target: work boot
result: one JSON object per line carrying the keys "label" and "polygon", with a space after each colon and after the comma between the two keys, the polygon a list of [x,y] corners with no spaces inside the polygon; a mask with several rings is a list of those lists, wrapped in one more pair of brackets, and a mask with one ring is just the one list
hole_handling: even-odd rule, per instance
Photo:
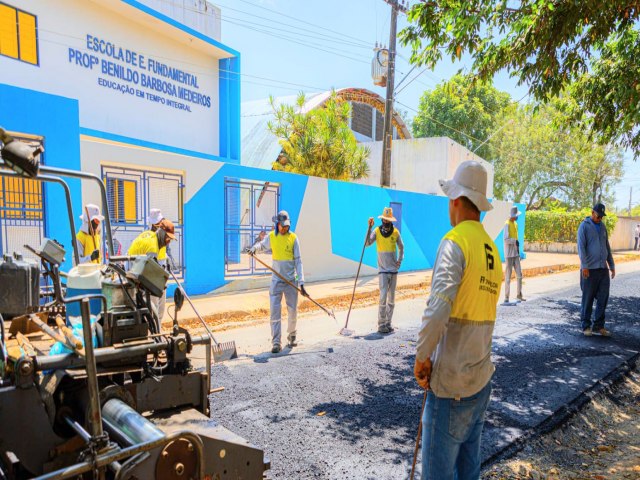
{"label": "work boot", "polygon": [[383,334],[388,334],[392,333],[395,329],[390,325],[383,325],[378,328],[378,333]]}
{"label": "work boot", "polygon": [[506,296],[503,303],[506,304],[510,303],[509,302],[509,298],[507,297]]}
{"label": "work boot", "polygon": [[297,346],[296,340],[296,336],[294,335],[290,335],[287,337],[288,341],[288,347],[291,348]]}
{"label": "work boot", "polygon": [[524,299],[522,295],[519,295],[517,298],[517,300],[521,302],[525,302],[527,300],[525,299]]}
{"label": "work boot", "polygon": [[280,352],[281,350],[281,346],[279,344],[275,344],[272,349],[271,352],[272,354],[276,354]]}
{"label": "work boot", "polygon": [[604,327],[600,329],[596,332],[599,333],[601,336],[605,337],[609,337],[611,336],[611,332],[606,329]]}
{"label": "work boot", "polygon": [[587,328],[583,330],[583,334],[586,336],[592,336],[593,333],[591,328],[587,327],[589,328]]}

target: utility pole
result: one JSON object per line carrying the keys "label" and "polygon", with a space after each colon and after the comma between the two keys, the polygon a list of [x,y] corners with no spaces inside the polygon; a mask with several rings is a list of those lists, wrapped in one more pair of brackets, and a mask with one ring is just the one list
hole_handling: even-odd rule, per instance
{"label": "utility pole", "polygon": [[387,77],[383,142],[383,150],[381,170],[381,187],[390,187],[391,167],[392,138],[393,134],[393,122],[392,124],[394,105],[394,81],[395,67],[396,47],[397,25],[398,11],[406,12],[407,6],[404,0],[383,0],[392,7],[390,26],[389,52],[388,56]]}
{"label": "utility pole", "polygon": [[631,185],[630,189],[629,206],[629,211],[628,215],[631,216],[632,204],[632,191],[633,187]]}

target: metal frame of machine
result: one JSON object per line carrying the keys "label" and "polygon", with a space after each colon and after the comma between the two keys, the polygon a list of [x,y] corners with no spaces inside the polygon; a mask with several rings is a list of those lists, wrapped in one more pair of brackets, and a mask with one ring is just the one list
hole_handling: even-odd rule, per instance
{"label": "metal frame of machine", "polygon": [[[109,263],[102,270],[105,279],[101,294],[65,297],[60,271],[60,246],[48,244],[32,252],[40,256],[45,272],[53,282],[50,305],[61,307],[77,302],[81,305],[82,341],[73,334],[59,316],[60,309],[37,310],[27,299],[18,319],[25,325],[38,329],[62,343],[69,353],[46,355],[17,333],[19,346],[12,357],[7,356],[8,331],[2,318],[1,345],[4,363],[0,378],[0,479],[42,478],[46,479],[84,478],[107,479],[262,479],[269,466],[262,451],[209,418],[209,404],[211,361],[211,338],[207,335],[192,335],[175,321],[171,333],[162,332],[150,295],[165,286],[168,275],[158,275],[156,259],[149,257],[136,258],[136,269],[127,269],[123,258],[113,257],[113,246],[105,186],[99,177],[86,173],[42,166],[15,168],[13,153],[2,148],[2,155],[6,163],[0,163],[0,176],[24,175],[39,181],[59,183],[65,190],[70,228],[75,239],[75,227],[68,184],[60,177],[87,179],[99,183],[102,198]],[[189,358],[194,346],[206,348],[205,371],[193,369]],[[92,323],[91,299],[99,299],[103,307],[98,321]],[[18,162],[21,155],[30,155],[19,145],[14,145]],[[7,287],[11,277],[0,277]],[[78,264],[78,253],[74,244],[74,260]],[[16,171],[1,170],[9,165]],[[4,302],[0,294],[0,314]],[[94,337],[100,340],[94,349]]]}

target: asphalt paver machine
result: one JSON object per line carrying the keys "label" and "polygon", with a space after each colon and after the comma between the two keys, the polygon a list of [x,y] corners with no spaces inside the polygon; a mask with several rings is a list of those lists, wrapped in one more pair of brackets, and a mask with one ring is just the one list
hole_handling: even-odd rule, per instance
{"label": "asphalt paver machine", "polygon": [[[38,156],[42,150],[13,139],[0,128],[0,177],[27,177],[36,181],[58,183],[65,191],[71,238],[76,238],[70,191],[65,176],[97,182],[101,193],[108,260],[100,271],[104,278],[100,292],[73,296],[67,295],[61,268],[66,250],[54,240],[46,239],[38,246],[26,246],[41,263],[30,262],[19,254],[5,255],[0,264],[0,416],[0,479],[38,478],[43,479],[262,479],[269,467],[263,451],[210,419],[209,405],[211,360],[211,341],[209,335],[192,334],[174,321],[171,331],[163,331],[151,298],[163,292],[169,276],[153,257],[119,258],[114,256],[105,186],[99,177],[86,173],[38,165]],[[206,351],[204,369],[198,369],[192,364],[194,347]],[[69,316],[69,308],[80,306],[78,317]],[[182,301],[179,288],[175,299],[178,310]],[[77,248],[72,245],[75,264],[79,263]]]}

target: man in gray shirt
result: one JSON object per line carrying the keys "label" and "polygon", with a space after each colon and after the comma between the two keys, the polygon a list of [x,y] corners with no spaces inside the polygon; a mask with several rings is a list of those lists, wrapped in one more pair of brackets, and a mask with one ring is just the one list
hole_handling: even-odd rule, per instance
{"label": "man in gray shirt", "polygon": [[[612,334],[604,327],[605,321],[605,312],[609,296],[610,282],[615,276],[615,267],[608,239],[607,230],[601,219],[606,216],[605,207],[601,202],[593,206],[591,217],[586,217],[580,225],[577,234],[577,244],[581,267],[580,284],[582,292],[581,313],[581,322],[584,335],[590,336],[595,332],[607,337]],[[596,303],[595,319],[592,327],[591,318],[594,299]]]}
{"label": "man in gray shirt", "polygon": [[[372,231],[366,241],[366,246],[370,246],[375,242],[377,247],[379,276],[379,292],[378,333],[385,334],[393,333],[394,329],[391,324],[395,302],[395,293],[397,282],[397,275],[404,256],[404,245],[399,231],[392,223],[397,221],[393,214],[392,208],[386,207],[378,218],[382,221],[381,225]],[[370,229],[375,224],[372,216],[368,221]]]}

